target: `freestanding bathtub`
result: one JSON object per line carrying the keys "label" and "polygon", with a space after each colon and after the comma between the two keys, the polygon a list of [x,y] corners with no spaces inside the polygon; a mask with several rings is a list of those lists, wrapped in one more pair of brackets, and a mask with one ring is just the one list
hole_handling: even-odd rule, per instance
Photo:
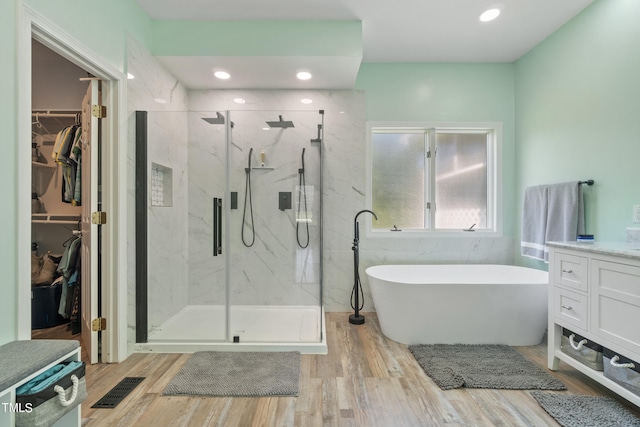
{"label": "freestanding bathtub", "polygon": [[522,267],[502,265],[380,265],[366,268],[373,300],[382,331],[388,338],[404,344],[504,344],[514,346],[536,345],[541,342],[547,326],[547,290],[548,272]]}

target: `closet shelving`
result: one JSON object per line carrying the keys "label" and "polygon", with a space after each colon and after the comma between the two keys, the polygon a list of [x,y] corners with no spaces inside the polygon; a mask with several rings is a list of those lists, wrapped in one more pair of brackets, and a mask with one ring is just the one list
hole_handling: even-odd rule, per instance
{"label": "closet shelving", "polygon": [[32,161],[32,167],[38,168],[53,169],[57,166],[54,164],[49,164],[40,162]]}
{"label": "closet shelving", "polygon": [[[57,169],[59,165],[49,157],[58,131],[68,125],[81,122],[81,111],[45,109],[32,111],[32,128],[34,139],[43,151],[40,157],[41,161],[32,161],[32,167],[34,172],[33,189],[44,199],[51,181],[60,179]],[[80,210],[59,202],[56,195],[54,200],[50,197],[44,204],[46,212],[32,213],[31,224],[71,225],[78,226],[80,219]],[[58,190],[51,190],[55,195]]]}
{"label": "closet shelving", "polygon": [[80,215],[68,214],[62,214],[36,213],[32,215],[32,223],[37,224],[66,224],[77,225],[80,220]]}

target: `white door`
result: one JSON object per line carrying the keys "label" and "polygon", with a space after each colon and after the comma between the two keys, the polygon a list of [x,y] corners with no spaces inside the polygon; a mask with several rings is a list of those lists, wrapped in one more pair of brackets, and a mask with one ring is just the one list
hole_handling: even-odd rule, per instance
{"label": "white door", "polygon": [[82,203],[81,226],[82,234],[81,253],[81,330],[82,344],[85,348],[92,364],[97,363],[99,358],[98,332],[92,331],[92,320],[98,318],[99,273],[98,263],[99,259],[99,250],[98,225],[92,223],[92,212],[99,212],[99,195],[98,191],[99,175],[99,158],[101,140],[99,120],[92,113],[92,105],[101,105],[101,81],[97,79],[89,79],[89,86],[82,105],[82,120],[83,136],[81,166]]}

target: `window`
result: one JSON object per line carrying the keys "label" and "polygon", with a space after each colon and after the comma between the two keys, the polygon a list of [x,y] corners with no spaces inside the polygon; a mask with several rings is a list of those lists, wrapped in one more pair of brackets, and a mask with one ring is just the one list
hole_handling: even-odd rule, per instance
{"label": "window", "polygon": [[378,220],[372,222],[373,231],[389,231],[395,227],[403,231],[444,231],[462,233],[471,228],[480,232],[498,232],[498,203],[499,171],[498,156],[501,127],[498,123],[470,126],[386,126],[371,124],[369,129],[371,209],[377,214]]}

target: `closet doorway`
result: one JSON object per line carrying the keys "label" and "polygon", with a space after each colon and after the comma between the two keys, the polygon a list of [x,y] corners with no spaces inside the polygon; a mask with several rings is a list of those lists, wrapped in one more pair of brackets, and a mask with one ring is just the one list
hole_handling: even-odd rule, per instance
{"label": "closet doorway", "polygon": [[101,226],[104,215],[94,214],[101,211],[101,142],[103,109],[94,107],[102,105],[102,82],[83,69],[32,38],[32,175],[31,280],[32,289],[31,308],[32,338],[61,339],[79,339],[83,350],[83,360],[90,363],[99,362],[99,339],[100,319],[94,326],[91,321],[100,317],[101,271]]}

